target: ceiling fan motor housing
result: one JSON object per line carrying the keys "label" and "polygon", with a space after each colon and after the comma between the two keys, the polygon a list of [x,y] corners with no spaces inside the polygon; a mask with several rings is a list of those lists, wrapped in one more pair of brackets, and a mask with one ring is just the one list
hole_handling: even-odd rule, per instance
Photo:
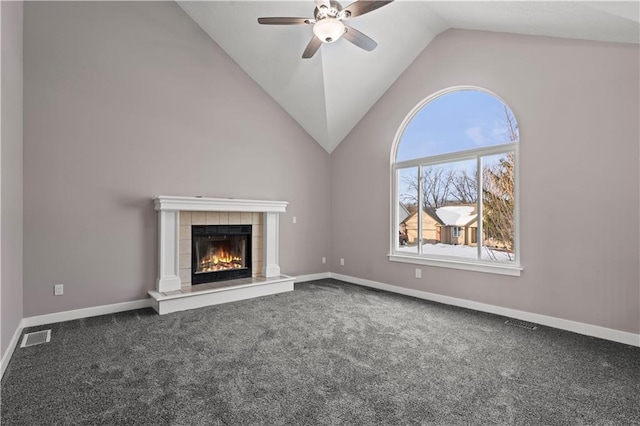
{"label": "ceiling fan motor housing", "polygon": [[348,17],[345,12],[345,16],[342,16],[341,13],[343,9],[342,5],[338,1],[331,0],[329,9],[325,6],[316,7],[314,11],[314,15],[317,20],[321,20],[327,18],[336,18],[343,19]]}
{"label": "ceiling fan motor housing", "polygon": [[316,21],[313,27],[313,31],[316,36],[325,43],[331,43],[337,41],[346,31],[346,27],[341,21],[350,15],[347,11],[343,12],[342,6],[339,2],[332,0],[330,3],[330,7],[322,6],[316,7],[314,14]]}

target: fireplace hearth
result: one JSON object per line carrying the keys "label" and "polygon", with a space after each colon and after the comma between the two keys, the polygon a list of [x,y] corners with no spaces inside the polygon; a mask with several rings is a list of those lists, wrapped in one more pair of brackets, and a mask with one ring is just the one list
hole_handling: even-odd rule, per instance
{"label": "fireplace hearth", "polygon": [[252,225],[192,225],[192,275],[191,284],[199,284],[248,277],[252,277],[251,246]]}

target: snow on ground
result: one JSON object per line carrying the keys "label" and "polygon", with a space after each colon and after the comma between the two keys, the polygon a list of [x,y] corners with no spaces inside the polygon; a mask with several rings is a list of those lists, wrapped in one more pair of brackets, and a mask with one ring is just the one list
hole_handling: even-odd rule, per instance
{"label": "snow on ground", "polygon": [[[473,259],[477,259],[477,247],[461,245],[443,244],[442,243],[434,244],[424,243],[422,246],[422,253],[426,255],[432,255],[456,257],[468,258]],[[486,247],[482,249],[482,260],[493,260],[505,262],[512,261],[513,254],[509,260],[509,253],[490,249]],[[408,245],[398,247],[398,252],[410,253],[417,254],[417,245]]]}

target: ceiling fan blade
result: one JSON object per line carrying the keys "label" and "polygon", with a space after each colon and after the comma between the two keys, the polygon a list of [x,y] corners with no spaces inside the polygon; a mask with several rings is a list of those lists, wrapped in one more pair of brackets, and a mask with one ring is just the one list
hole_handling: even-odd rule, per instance
{"label": "ceiling fan blade", "polygon": [[315,22],[315,20],[309,18],[287,17],[263,17],[258,19],[258,24],[275,25],[290,25],[309,24]]}
{"label": "ceiling fan blade", "polygon": [[342,37],[346,39],[355,45],[367,51],[371,51],[375,49],[378,44],[372,39],[356,29],[349,26],[345,25],[346,31]]}
{"label": "ceiling fan blade", "polygon": [[313,57],[322,44],[322,42],[319,38],[314,35],[308,44],[303,53],[302,58],[306,58],[305,59]]}
{"label": "ceiling fan blade", "polygon": [[358,16],[371,12],[392,2],[394,0],[378,1],[361,0],[353,3],[349,5],[342,10],[348,12],[348,17],[352,18]]}
{"label": "ceiling fan blade", "polygon": [[328,9],[330,9],[330,1],[328,0],[315,0],[316,7],[319,9],[321,6],[325,6]]}

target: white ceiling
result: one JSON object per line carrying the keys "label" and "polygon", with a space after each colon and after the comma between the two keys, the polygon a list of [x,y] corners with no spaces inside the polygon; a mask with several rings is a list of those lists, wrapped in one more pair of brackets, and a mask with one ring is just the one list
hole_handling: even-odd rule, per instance
{"label": "white ceiling", "polygon": [[[300,1],[177,1],[183,10],[267,92],[329,153],[336,147],[401,74],[437,35],[450,28],[481,30],[615,42],[640,43],[640,1],[617,2],[605,1],[568,2],[552,1],[422,1],[398,0],[371,13],[348,20],[348,24],[373,38],[379,45],[372,53],[362,50],[345,40],[323,45],[312,59],[302,59],[301,55],[313,34],[311,25],[259,25],[256,18],[273,16],[313,18],[314,0]],[[341,2],[344,7],[352,2]]]}

